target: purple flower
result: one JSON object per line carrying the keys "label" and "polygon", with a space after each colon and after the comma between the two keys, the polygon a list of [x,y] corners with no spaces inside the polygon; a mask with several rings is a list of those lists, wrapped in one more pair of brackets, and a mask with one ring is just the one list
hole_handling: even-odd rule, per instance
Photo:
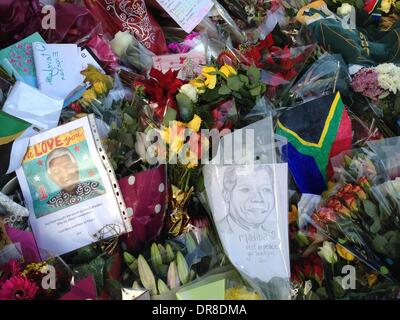
{"label": "purple flower", "polygon": [[201,34],[197,32],[193,32],[191,33],[185,37],[184,41],[190,41],[199,36]]}
{"label": "purple flower", "polygon": [[379,86],[378,73],[374,69],[370,68],[363,68],[354,75],[352,79],[352,87],[354,91],[359,93],[374,100],[378,100],[380,95],[385,91]]}

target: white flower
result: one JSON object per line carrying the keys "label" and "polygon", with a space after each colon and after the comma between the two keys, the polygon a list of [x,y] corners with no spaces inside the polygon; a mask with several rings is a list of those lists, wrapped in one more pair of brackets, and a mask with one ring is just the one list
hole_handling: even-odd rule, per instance
{"label": "white flower", "polygon": [[378,73],[378,77],[379,85],[385,90],[391,92],[395,94],[400,91],[400,67],[399,67],[392,63],[385,63],[377,66],[375,69]]}
{"label": "white flower", "polygon": [[119,31],[115,36],[113,40],[110,43],[112,49],[115,54],[119,57],[121,57],[126,51],[128,47],[134,40],[133,36],[128,32],[123,32]]}
{"label": "white flower", "polygon": [[136,152],[140,157],[144,162],[146,159],[146,136],[144,133],[138,132],[136,134],[135,150]]}
{"label": "white flower", "polygon": [[353,6],[347,3],[343,3],[337,10],[337,14],[341,16],[346,16],[350,14],[352,10]]}
{"label": "white flower", "polygon": [[194,103],[196,103],[198,99],[197,88],[188,83],[180,87],[179,92],[184,94],[189,97],[190,100]]}
{"label": "white flower", "polygon": [[333,264],[337,262],[338,261],[338,257],[335,251],[335,246],[332,242],[326,241],[324,241],[323,246],[318,249],[318,255],[326,261],[331,264]]}

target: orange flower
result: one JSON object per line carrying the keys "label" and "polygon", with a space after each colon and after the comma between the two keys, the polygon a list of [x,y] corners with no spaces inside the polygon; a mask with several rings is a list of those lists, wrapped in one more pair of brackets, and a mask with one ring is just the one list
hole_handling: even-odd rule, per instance
{"label": "orange flower", "polygon": [[366,200],[367,198],[367,196],[363,189],[359,186],[358,185],[353,187],[353,192],[356,193],[358,197],[362,200]]}
{"label": "orange flower", "polygon": [[371,186],[370,185],[369,181],[367,177],[363,176],[364,177],[359,178],[357,182],[357,183],[362,186],[361,187],[367,190],[369,190]]}
{"label": "orange flower", "polygon": [[332,209],[336,212],[349,216],[351,215],[351,214],[350,210],[343,205],[337,198],[331,198],[327,203],[327,207]]}
{"label": "orange flower", "polygon": [[345,202],[347,207],[352,211],[358,211],[357,204],[357,200],[353,193],[347,193],[342,196],[343,201]]}
{"label": "orange flower", "polygon": [[320,222],[325,223],[331,221],[336,221],[336,216],[333,209],[331,208],[325,207],[323,207],[319,209],[318,210],[315,214],[314,219]]}

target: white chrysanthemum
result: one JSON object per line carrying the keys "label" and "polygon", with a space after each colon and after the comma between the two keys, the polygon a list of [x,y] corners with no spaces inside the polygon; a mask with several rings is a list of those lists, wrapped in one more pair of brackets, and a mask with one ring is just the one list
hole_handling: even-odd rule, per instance
{"label": "white chrysanthemum", "polygon": [[375,69],[378,73],[378,78],[379,84],[383,89],[391,92],[395,94],[400,91],[400,67],[397,66],[392,63],[385,63],[377,66]]}
{"label": "white chrysanthemum", "polygon": [[337,14],[341,16],[346,16],[350,14],[352,10],[353,6],[347,3],[343,3],[337,10]]}

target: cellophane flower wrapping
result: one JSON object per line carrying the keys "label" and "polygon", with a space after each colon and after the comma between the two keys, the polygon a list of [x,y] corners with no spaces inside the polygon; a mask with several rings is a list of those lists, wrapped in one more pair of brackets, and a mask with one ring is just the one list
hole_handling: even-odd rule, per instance
{"label": "cellophane flower wrapping", "polygon": [[336,159],[335,169],[337,181],[337,185],[326,193],[326,198],[312,216],[311,221],[318,229],[322,233],[332,241],[342,246],[351,252],[354,256],[380,275],[396,284],[399,278],[398,267],[400,257],[398,233],[399,225],[399,203],[398,194],[399,178],[396,161],[397,153],[389,155],[387,150],[397,144],[398,140],[394,141],[383,140],[369,142],[369,147],[359,150],[355,150]]}

